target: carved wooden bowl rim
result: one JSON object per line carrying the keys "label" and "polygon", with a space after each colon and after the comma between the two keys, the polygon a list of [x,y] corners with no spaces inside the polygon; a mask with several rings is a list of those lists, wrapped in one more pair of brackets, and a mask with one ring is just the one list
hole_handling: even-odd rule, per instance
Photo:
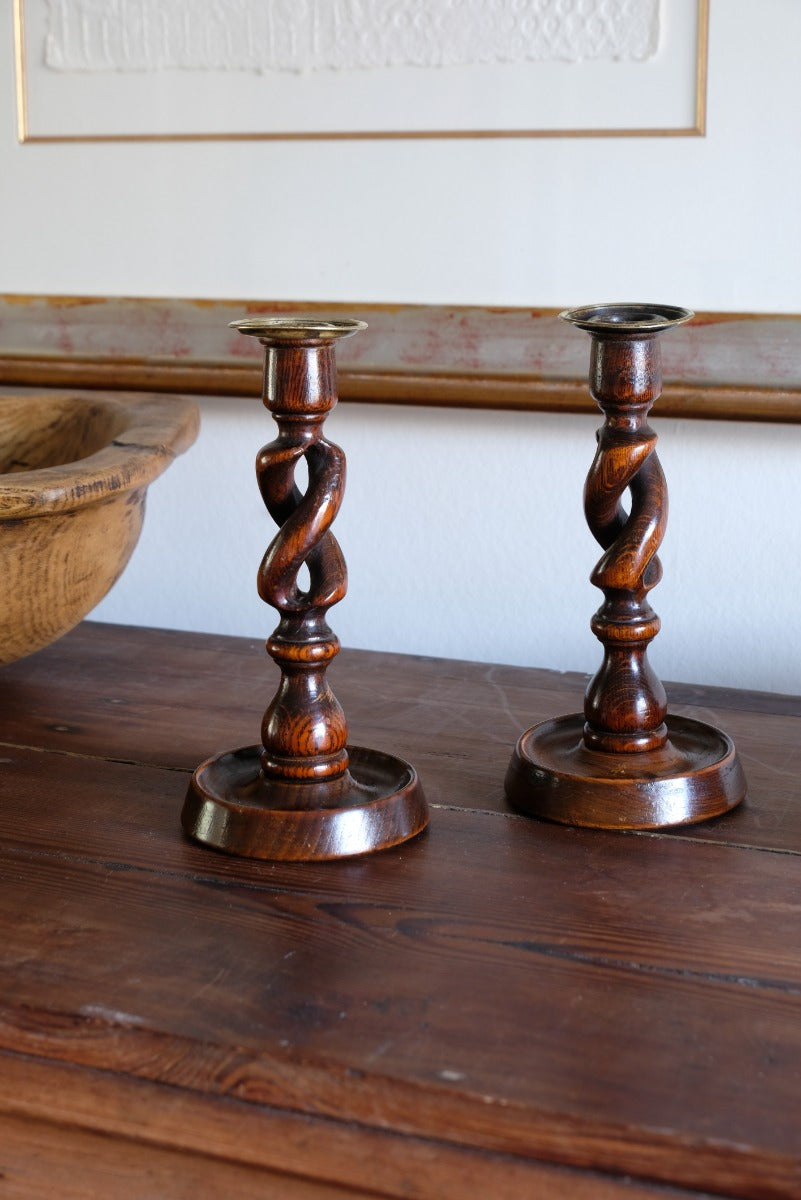
{"label": "carved wooden bowl rim", "polygon": [[625,335],[636,333],[656,333],[686,322],[693,318],[694,312],[685,308],[657,303],[621,302],[609,302],[583,306],[562,311],[558,317],[591,333],[611,333]]}
{"label": "carved wooden bowl rim", "polygon": [[198,407],[190,400],[181,396],[119,392],[113,397],[95,393],[58,393],[40,396],[5,396],[0,401],[20,400],[38,420],[55,404],[85,406],[88,413],[102,410],[115,420],[107,443],[93,452],[69,462],[0,475],[0,519],[47,517],[55,513],[72,511],[106,500],[112,496],[145,488],[167,469],[169,465],[195,441],[199,427]]}

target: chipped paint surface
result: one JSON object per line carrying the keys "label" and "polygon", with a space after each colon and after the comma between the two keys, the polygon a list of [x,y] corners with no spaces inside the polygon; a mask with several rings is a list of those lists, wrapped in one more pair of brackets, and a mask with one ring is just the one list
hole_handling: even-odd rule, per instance
{"label": "chipped paint surface", "polygon": [[[472,379],[586,379],[586,340],[557,318],[556,310],[411,305],[182,300],[114,299],[67,297],[0,296],[0,357],[17,356],[138,361],[192,365],[244,366],[261,363],[262,347],[227,327],[230,321],[257,312],[347,315],[367,320],[367,332],[342,344],[337,356],[342,371],[407,375],[462,376]],[[692,385],[796,390],[801,387],[801,315],[699,314],[693,322],[663,340],[664,378]]]}

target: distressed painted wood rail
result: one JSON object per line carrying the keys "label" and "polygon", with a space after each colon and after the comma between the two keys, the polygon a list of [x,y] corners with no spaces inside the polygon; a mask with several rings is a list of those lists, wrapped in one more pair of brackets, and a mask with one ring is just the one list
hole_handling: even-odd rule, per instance
{"label": "distressed painted wood rail", "polygon": [[[229,321],[251,314],[322,314],[366,319],[369,331],[343,348],[339,363],[339,391],[341,400],[463,408],[577,412],[595,411],[586,387],[586,367],[582,342],[556,318],[556,310],[418,305],[24,296],[0,295],[0,384],[163,391],[230,396],[259,396],[261,381],[259,350],[227,328]],[[701,314],[672,339],[664,354],[665,387],[659,405],[659,416],[798,423],[801,419],[801,315]],[[666,297],[680,304],[686,297]]]}

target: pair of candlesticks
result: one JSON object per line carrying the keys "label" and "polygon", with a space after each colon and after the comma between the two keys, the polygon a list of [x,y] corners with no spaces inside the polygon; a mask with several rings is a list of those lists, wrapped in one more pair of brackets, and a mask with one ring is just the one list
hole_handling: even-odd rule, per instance
{"label": "pair of candlesticks", "polygon": [[[279,687],[262,720],[261,744],[218,755],[196,769],[181,815],[185,831],[197,841],[232,854],[274,860],[323,860],[367,853],[397,845],[421,833],[428,821],[428,807],[414,767],[384,752],[348,745],[346,719],[325,674],[340,645],[327,622],[328,609],[346,594],[346,562],[330,528],[342,501],[345,459],[341,449],[323,438],[323,422],[337,401],[335,343],[366,327],[361,321],[255,317],[232,323],[233,328],[259,339],[266,351],[264,402],[277,423],[277,437],[257,455],[257,479],[263,502],[280,528],[261,562],[257,583],[261,599],[277,608],[281,619],[266,648],[282,672]],[[605,417],[585,489],[585,516],[604,552],[590,577],[605,597],[591,624],[605,652],[602,664],[585,692],[584,712],[542,722],[522,734],[512,755],[504,784],[509,802],[522,812],[566,824],[608,829],[653,829],[692,823],[721,815],[742,801],[746,785],[735,747],[726,734],[704,723],[667,714],[665,691],[647,660],[647,648],[660,626],[647,597],[662,575],[657,553],[666,525],[666,487],[647,413],[661,390],[660,334],[692,318],[688,310],[665,305],[609,304],[569,310],[560,316],[591,335],[590,390]],[[302,457],[308,467],[308,486],[302,494],[295,482],[295,468]],[[302,590],[297,579],[305,565],[309,584]],[[628,490],[631,509],[625,511],[621,499]]]}

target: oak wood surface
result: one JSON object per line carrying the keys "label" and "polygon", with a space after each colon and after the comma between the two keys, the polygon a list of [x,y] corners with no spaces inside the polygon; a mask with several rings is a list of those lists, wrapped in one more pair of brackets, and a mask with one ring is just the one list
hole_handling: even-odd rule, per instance
{"label": "oak wood surface", "polygon": [[[683,710],[724,723],[740,745],[752,788],[744,808],[689,834],[613,834],[549,825],[511,813],[502,797],[503,772],[515,734],[537,709],[546,718],[582,691],[583,679],[539,671],[344,651],[335,685],[355,724],[392,750],[414,755],[434,810],[430,829],[416,842],[363,859],[323,864],[263,863],[210,853],[182,838],[177,817],[199,740],[258,724],[270,684],[259,642],[86,624],[41,654],[3,669],[0,704],[0,1109],[22,1148],[40,1146],[54,1178],[72,1151],[78,1160],[99,1132],[120,1142],[120,1179],[139,1144],[150,1148],[154,1178],[180,1179],[180,1155],[213,1159],[221,1181],[230,1164],[233,1196],[239,1167],[287,1174],[287,1195],[316,1196],[312,1182],[395,1196],[458,1196],[504,1194],[600,1197],[669,1195],[671,1187],[738,1197],[797,1197],[801,1192],[801,918],[799,789],[795,767],[801,709],[795,699],[699,688],[675,689]],[[15,1150],[6,1173],[25,1196],[24,1153]],[[448,729],[448,754],[438,754],[441,732]],[[114,1163],[100,1155],[97,1178]]]}
{"label": "oak wood surface", "polygon": [[[147,629],[128,633],[118,627],[87,622],[52,648],[3,669],[0,696],[0,742],[190,771],[210,752],[257,740],[265,703],[275,690],[278,674],[260,640]],[[579,674],[344,649],[330,669],[333,687],[348,712],[352,741],[396,753],[416,765],[432,804],[508,813],[502,782],[513,743],[526,726],[562,712],[579,711],[587,677]],[[735,740],[749,781],[748,804],[723,819],[670,836],[728,842],[801,853],[801,782],[797,778],[793,747],[801,741],[801,698],[675,683],[667,685],[671,711],[722,727]],[[481,753],[476,753],[476,734],[480,733]]]}
{"label": "oak wood surface", "polygon": [[[187,1174],[177,1177],[186,1185],[193,1177],[191,1155],[201,1154],[204,1170],[214,1165],[210,1158],[260,1168],[259,1189],[268,1188],[274,1173],[281,1172],[281,1195],[303,1200],[315,1174],[322,1172],[333,1188],[344,1186],[347,1195],[364,1195],[360,1185],[368,1173],[371,1183],[370,1196],[413,1197],[417,1200],[463,1200],[470,1196],[546,1196],[551,1200],[685,1200],[687,1192],[589,1171],[580,1171],[505,1155],[480,1153],[469,1148],[350,1123],[283,1111],[232,1099],[222,1103],[199,1093],[166,1087],[105,1072],[75,1068],[0,1051],[0,1111],[25,1119],[29,1132],[19,1138],[50,1140],[55,1116],[72,1131],[103,1131],[106,1143],[94,1143],[94,1152],[102,1156],[103,1146],[113,1155],[121,1141],[134,1144],[140,1165],[151,1146],[183,1151]],[[33,1194],[50,1196],[49,1178]],[[187,1187],[180,1195],[209,1195]],[[20,1187],[20,1195],[29,1200],[31,1188]],[[251,1193],[263,1200],[264,1190]],[[693,1193],[702,1200],[708,1194]]]}
{"label": "oak wood surface", "polygon": [[[318,896],[276,879],[270,886],[227,884],[223,899],[211,880],[132,870],[118,863],[38,858],[9,849],[3,855],[8,896],[0,907],[10,979],[0,1011],[0,1046],[217,1095],[371,1125],[381,1113],[397,1131],[558,1162],[758,1195],[769,1180],[781,1196],[798,1194],[797,1097],[801,1052],[795,978],[750,976],[756,962],[698,968],[656,946],[657,967],[633,960],[635,936],[622,932],[617,945],[591,953],[578,930],[575,948],[563,941],[569,923],[594,903],[597,881],[590,873],[588,895],[549,917],[550,931],[530,926],[525,913],[542,906],[545,890],[516,887],[519,916],[514,925],[494,909],[508,885],[504,873],[482,891],[488,912],[445,912],[422,863],[384,865],[397,880],[385,896],[350,897],[329,886]],[[439,839],[439,852],[464,859],[472,877],[488,832],[481,828],[474,845]],[[724,887],[721,905],[737,899],[739,919],[750,926],[760,909]],[[771,909],[793,909],[788,885],[766,893]],[[716,866],[705,857],[694,867],[695,888]],[[716,938],[721,909],[715,896],[711,924]],[[561,889],[566,889],[565,849],[560,847]],[[419,856],[438,848],[432,832]],[[456,878],[451,894],[464,896],[464,884]],[[597,1056],[589,1069],[585,1052],[594,1045]]]}
{"label": "oak wood surface", "polygon": [[186,1200],[191,1196],[217,1196],[232,1200],[283,1200],[289,1187],[297,1200],[345,1200],[349,1197],[379,1200],[379,1193],[294,1177],[289,1181],[285,1175],[201,1155],[189,1155],[166,1148],[148,1146],[118,1138],[112,1142],[102,1133],[64,1128],[47,1122],[36,1122],[0,1113],[0,1187],[5,1198],[58,1196],[60,1200],[85,1200],[86,1195],[124,1200]]}

